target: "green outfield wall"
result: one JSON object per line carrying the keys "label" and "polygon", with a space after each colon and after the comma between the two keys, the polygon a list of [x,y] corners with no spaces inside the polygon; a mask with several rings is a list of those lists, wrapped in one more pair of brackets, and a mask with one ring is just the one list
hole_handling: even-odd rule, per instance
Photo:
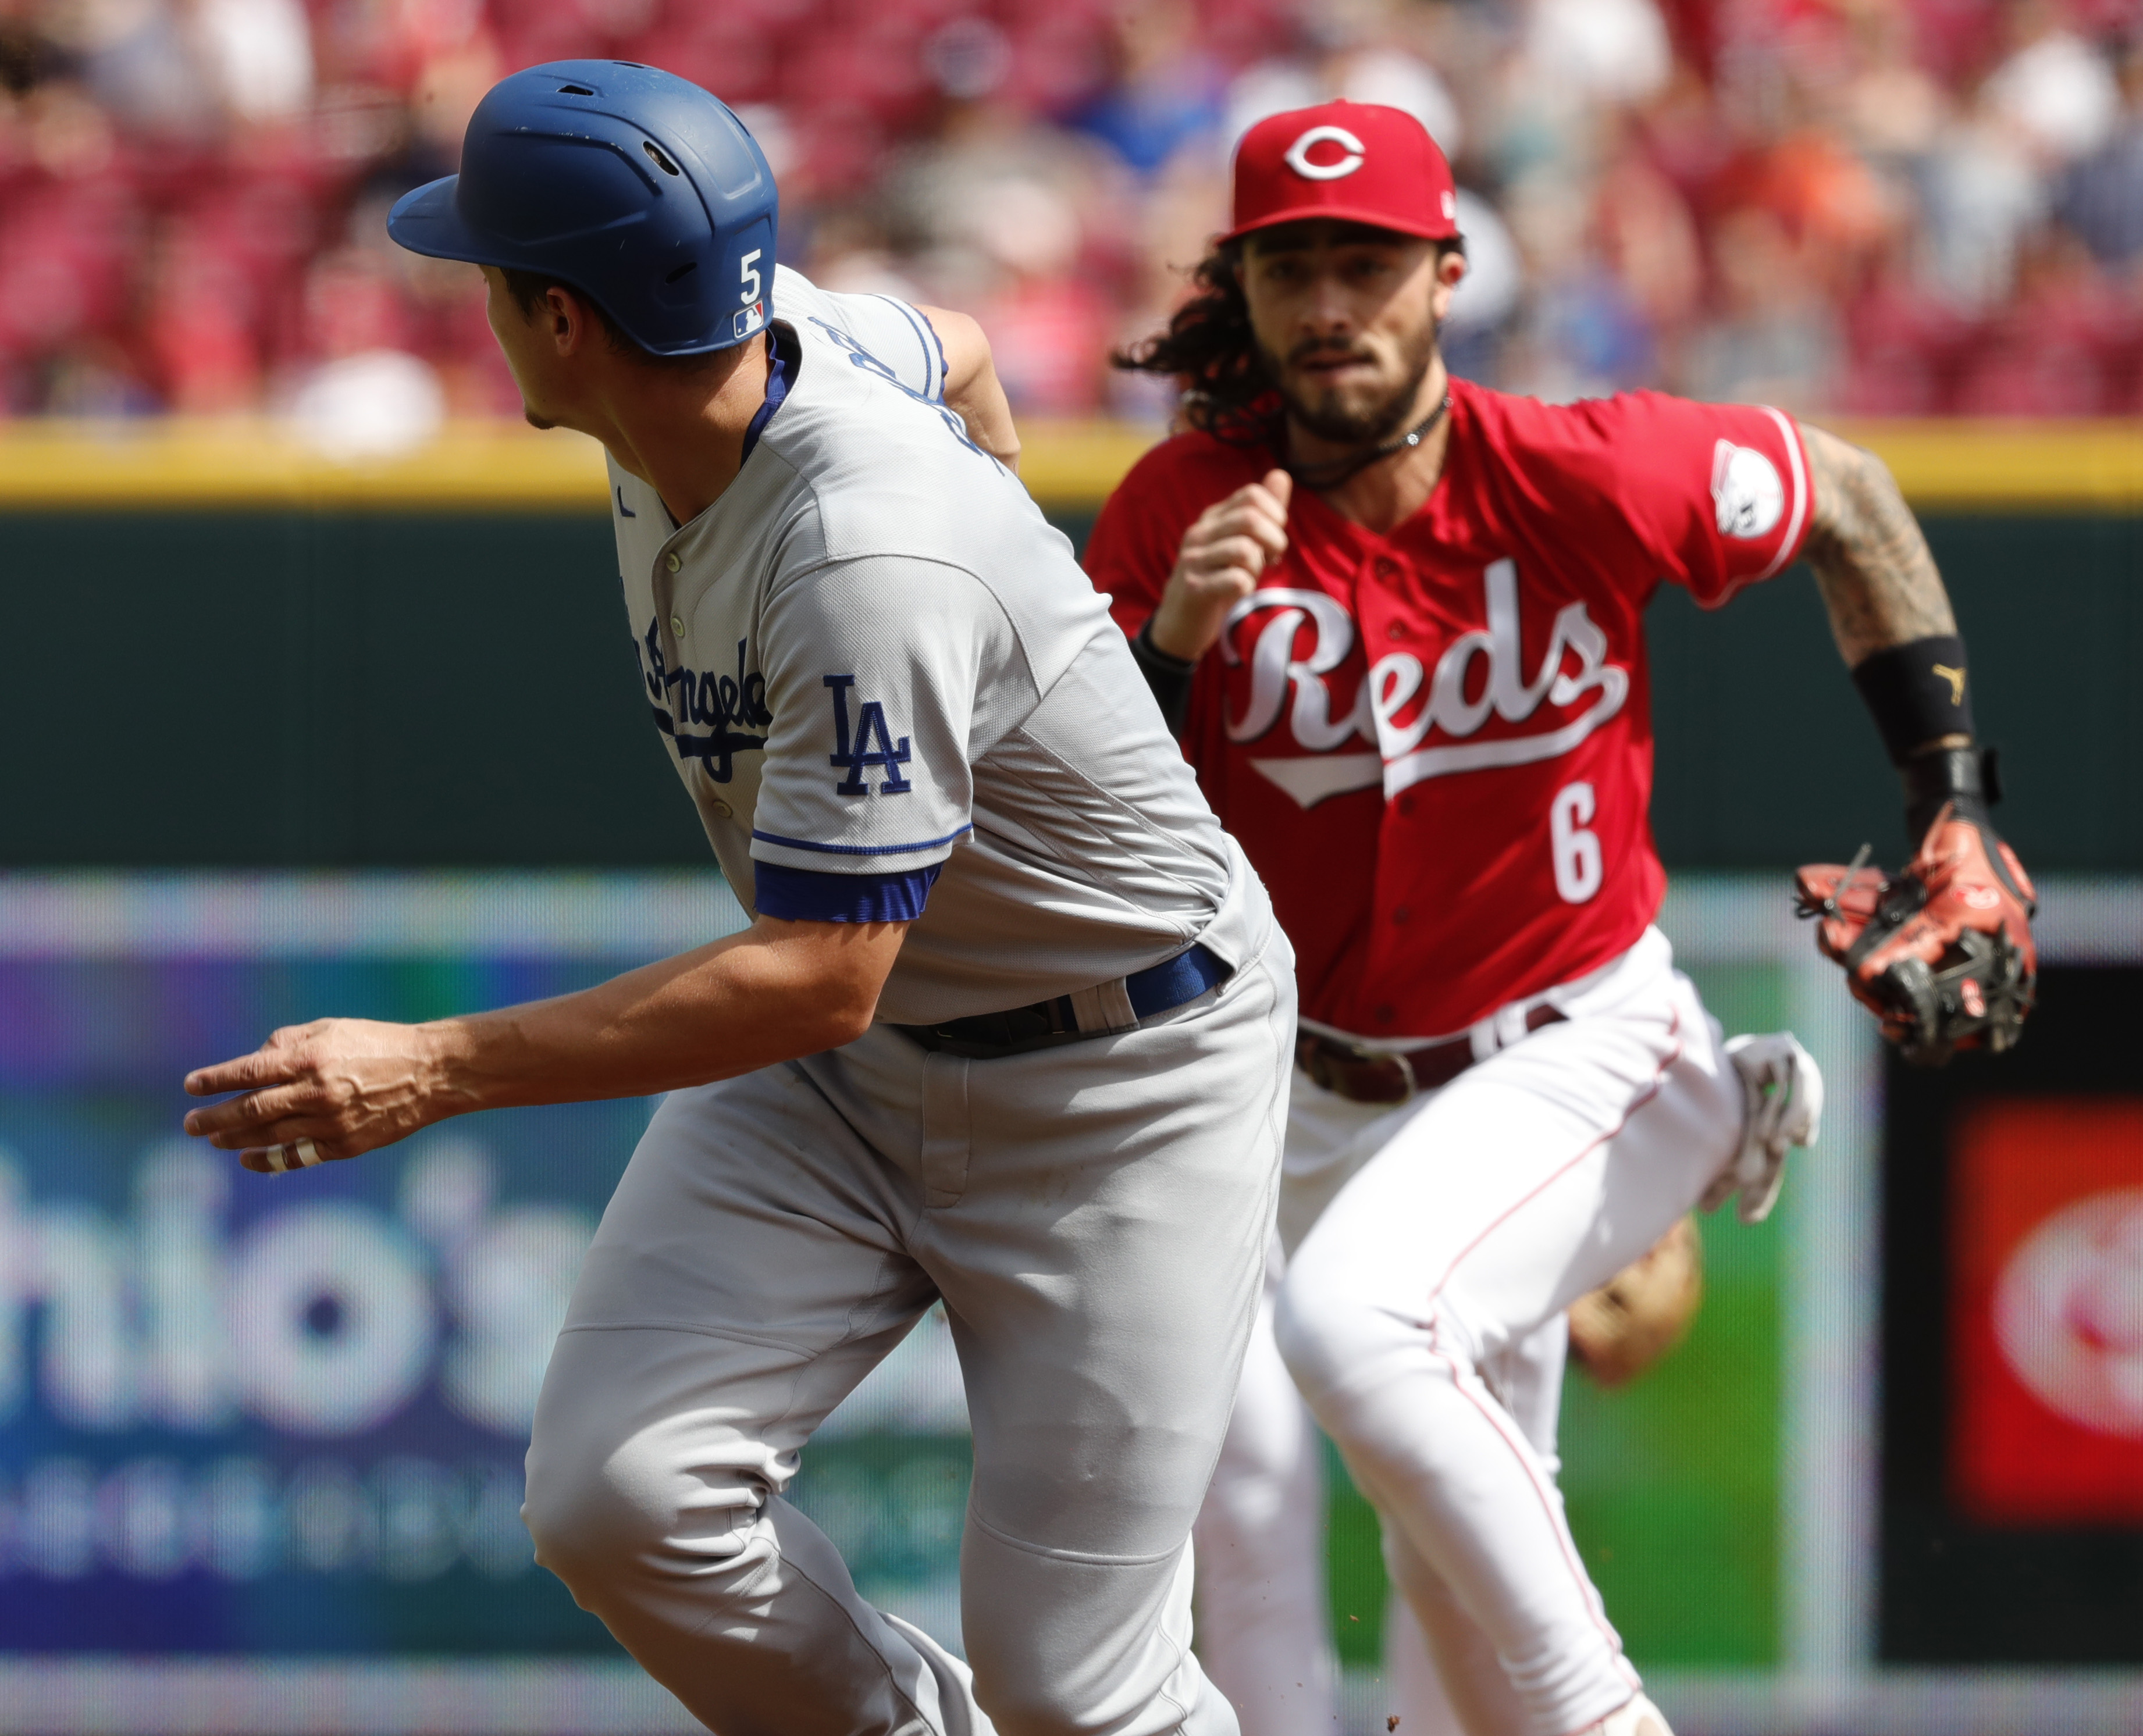
{"label": "green outfield wall", "polygon": [[[607,523],[597,512],[329,505],[294,507],[0,508],[0,579],[7,602],[0,643],[0,863],[12,865],[636,866],[703,863],[706,848],[641,698]],[[2131,512],[1944,512],[1925,519],[1971,647],[1982,734],[2001,745],[2010,794],[2004,827],[2034,868],[2105,870],[2143,868],[2143,518]],[[1651,610],[1659,843],[1671,866],[1761,867],[1899,847],[1894,780],[1835,654],[1806,569],[1794,569],[1707,615],[1669,586]],[[1053,515],[1076,540],[1091,516],[1073,504]]]}

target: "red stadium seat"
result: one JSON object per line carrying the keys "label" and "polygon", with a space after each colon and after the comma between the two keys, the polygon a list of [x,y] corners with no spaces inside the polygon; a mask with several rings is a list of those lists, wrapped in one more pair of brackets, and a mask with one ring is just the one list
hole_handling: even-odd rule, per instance
{"label": "red stadium seat", "polygon": [[733,106],[765,101],[775,92],[777,59],[774,32],[750,21],[724,22],[669,22],[621,47],[621,57],[657,67],[696,83]]}
{"label": "red stadium seat", "polygon": [[1972,416],[2059,418],[2094,415],[2106,408],[2106,384],[2094,352],[2086,347],[2056,341],[2040,341],[2027,344],[1999,344],[1991,346],[1967,366],[1952,406],[1957,413]]}

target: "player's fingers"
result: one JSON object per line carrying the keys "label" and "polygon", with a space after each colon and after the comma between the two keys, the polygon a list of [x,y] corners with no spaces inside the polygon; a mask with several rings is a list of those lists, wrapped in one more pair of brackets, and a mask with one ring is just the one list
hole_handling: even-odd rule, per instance
{"label": "player's fingers", "polygon": [[322,1106],[317,1090],[306,1083],[290,1083],[249,1092],[218,1104],[191,1110],[182,1123],[186,1133],[235,1150],[233,1137],[243,1145],[250,1134],[294,1115],[318,1112]]}
{"label": "player's fingers", "polygon": [[218,1150],[239,1153],[305,1138],[323,1144],[346,1145],[351,1135],[349,1130],[335,1122],[314,1116],[298,1115],[270,1120],[210,1137],[209,1144]]}
{"label": "player's fingers", "polygon": [[240,1166],[254,1173],[266,1175],[286,1174],[327,1162],[344,1160],[359,1154],[337,1143],[298,1133],[285,1141],[241,1151],[240,1157]]}
{"label": "player's fingers", "polygon": [[1242,526],[1258,541],[1258,547],[1265,550],[1265,565],[1270,566],[1288,551],[1288,522],[1285,515],[1267,510],[1259,510],[1246,516]]}
{"label": "player's fingers", "polygon": [[1255,592],[1260,581],[1260,571],[1238,564],[1200,575],[1197,591],[1205,598],[1234,602]]}
{"label": "player's fingers", "polygon": [[[1291,498],[1292,482],[1284,472],[1275,471],[1262,482],[1247,490],[1249,508],[1261,520],[1271,525],[1284,541]],[[1276,491],[1271,485],[1274,477],[1277,477],[1281,485]]]}
{"label": "player's fingers", "polygon": [[288,1082],[299,1076],[299,1064],[298,1053],[293,1047],[273,1046],[276,1040],[271,1038],[270,1044],[251,1054],[193,1071],[186,1076],[183,1086],[191,1096],[212,1096]]}
{"label": "player's fingers", "polygon": [[1251,483],[1202,516],[1193,530],[1206,538],[1230,535],[1252,534],[1284,547],[1287,539],[1285,503],[1261,485]]}
{"label": "player's fingers", "polygon": [[1256,482],[1240,487],[1205,509],[1194,522],[1185,534],[1185,544],[1239,531],[1245,516],[1257,512],[1273,517],[1275,505],[1269,492]]}
{"label": "player's fingers", "polygon": [[1289,539],[1283,513],[1270,501],[1254,500],[1248,503],[1230,527],[1237,534],[1247,535],[1258,542],[1268,563],[1284,554]]}
{"label": "player's fingers", "polygon": [[1254,574],[1261,571],[1266,563],[1265,550],[1255,537],[1235,534],[1205,544],[1195,551],[1185,550],[1185,566],[1188,576],[1202,585],[1232,569],[1245,569]]}

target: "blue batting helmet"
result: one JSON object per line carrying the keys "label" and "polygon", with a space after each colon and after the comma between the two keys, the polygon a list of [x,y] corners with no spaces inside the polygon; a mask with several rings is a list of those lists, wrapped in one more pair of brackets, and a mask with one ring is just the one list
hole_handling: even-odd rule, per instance
{"label": "blue batting helmet", "polygon": [[698,86],[656,68],[611,60],[551,62],[515,73],[492,87],[474,111],[465,136],[461,172],[410,191],[394,205],[387,222],[393,240],[420,254],[542,274],[580,289],[641,347],[663,356],[706,353],[740,344],[763,329],[769,317],[779,203],[771,171],[758,145],[728,106]]}

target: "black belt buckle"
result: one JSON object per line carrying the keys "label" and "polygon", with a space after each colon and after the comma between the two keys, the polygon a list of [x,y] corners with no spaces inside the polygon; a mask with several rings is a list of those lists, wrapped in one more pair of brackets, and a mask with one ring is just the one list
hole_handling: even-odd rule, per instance
{"label": "black belt buckle", "polygon": [[904,1026],[900,1028],[928,1051],[948,1053],[970,1059],[992,1059],[1076,1041],[1086,1034],[1078,1030],[1069,996],[999,1012],[968,1016],[933,1026]]}
{"label": "black belt buckle", "polygon": [[[1111,1034],[1105,1030],[1081,1031],[1072,996],[1066,995],[1004,1011],[968,1016],[931,1026],[903,1026],[899,1027],[926,1050],[976,1059],[995,1058]],[[1202,943],[1195,943],[1180,954],[1128,979],[1126,993],[1141,1017],[1155,1017],[1195,998],[1226,980],[1230,972]],[[1168,982],[1182,997],[1141,1009],[1136,986],[1143,978]]]}

